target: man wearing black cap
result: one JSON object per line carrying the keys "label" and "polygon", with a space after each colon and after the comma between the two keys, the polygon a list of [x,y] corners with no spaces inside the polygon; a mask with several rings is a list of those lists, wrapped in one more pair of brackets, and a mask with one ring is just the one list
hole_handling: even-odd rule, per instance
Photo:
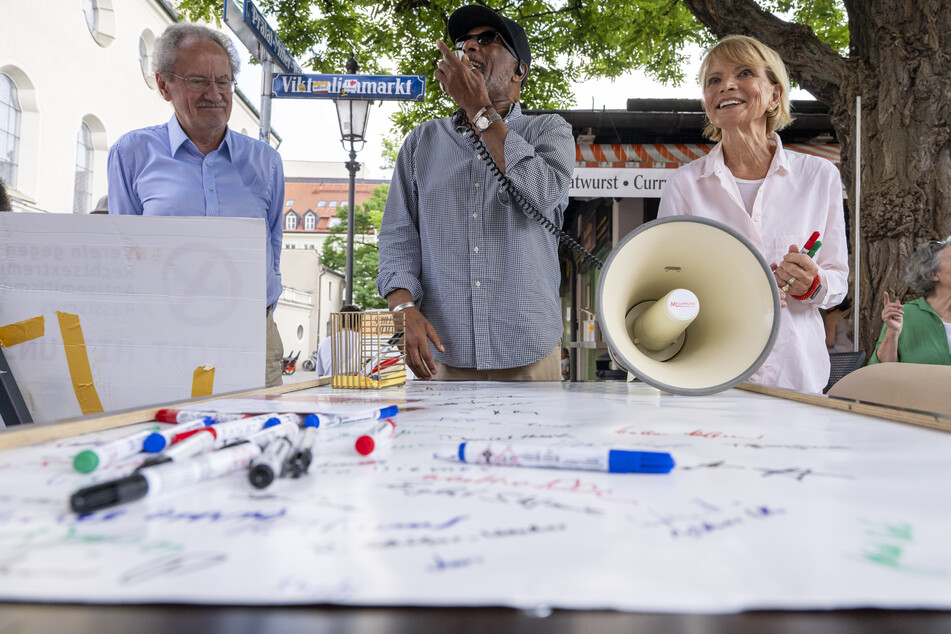
{"label": "man wearing black cap", "polygon": [[456,51],[440,40],[436,44],[442,56],[434,75],[459,108],[451,118],[427,122],[415,129],[401,147],[384,214],[380,237],[380,272],[376,285],[392,311],[400,312],[405,323],[407,363],[419,378],[447,380],[559,380],[562,325],[560,316],[558,242],[496,179],[495,170],[505,175],[515,193],[557,228],[562,226],[574,156],[574,143],[569,125],[558,115],[524,116],[517,100],[531,66],[531,51],[522,26],[481,5],[468,5],[451,14],[447,28]]}

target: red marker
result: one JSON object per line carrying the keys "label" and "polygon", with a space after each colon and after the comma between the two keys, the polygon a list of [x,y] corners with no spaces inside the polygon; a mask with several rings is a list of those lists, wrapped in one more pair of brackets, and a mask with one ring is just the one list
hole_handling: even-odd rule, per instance
{"label": "red marker", "polygon": [[210,418],[216,423],[240,419],[248,416],[248,414],[228,413],[223,413],[211,411],[185,410],[173,409],[159,409],[155,415],[155,419],[160,422],[173,423],[180,423],[202,418]]}
{"label": "red marker", "polygon": [[390,419],[384,419],[378,423],[364,435],[360,436],[355,443],[355,448],[358,454],[365,456],[373,452],[376,447],[382,443],[386,443],[391,439],[395,432],[395,423]]}
{"label": "red marker", "polygon": [[[809,254],[810,251],[816,243],[821,234],[817,231],[814,231],[803,247],[801,248],[799,253],[805,254]],[[790,277],[782,287],[782,292],[787,292],[791,286],[795,281],[795,277]]]}
{"label": "red marker", "polygon": [[812,233],[809,239],[801,249],[799,253],[808,253],[811,249],[816,241],[820,238],[820,234],[818,231]]}

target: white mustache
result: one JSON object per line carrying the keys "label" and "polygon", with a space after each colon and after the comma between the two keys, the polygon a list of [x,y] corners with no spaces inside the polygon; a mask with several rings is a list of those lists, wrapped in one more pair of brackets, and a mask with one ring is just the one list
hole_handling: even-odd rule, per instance
{"label": "white mustache", "polygon": [[216,102],[208,100],[203,100],[196,102],[196,107],[201,108],[205,107],[222,108],[226,107],[227,103],[224,101],[220,101]]}

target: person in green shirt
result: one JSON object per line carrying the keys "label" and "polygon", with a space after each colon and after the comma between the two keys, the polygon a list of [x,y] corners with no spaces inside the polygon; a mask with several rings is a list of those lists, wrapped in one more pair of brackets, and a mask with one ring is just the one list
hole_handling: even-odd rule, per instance
{"label": "person in green shirt", "polygon": [[951,353],[948,346],[951,341],[951,238],[939,241],[931,241],[919,247],[910,257],[906,271],[905,280],[911,290],[923,296],[905,304],[891,300],[887,291],[884,295],[884,307],[882,312],[883,328],[875,350],[870,357],[869,365],[881,362],[898,362],[943,365],[951,365]]}

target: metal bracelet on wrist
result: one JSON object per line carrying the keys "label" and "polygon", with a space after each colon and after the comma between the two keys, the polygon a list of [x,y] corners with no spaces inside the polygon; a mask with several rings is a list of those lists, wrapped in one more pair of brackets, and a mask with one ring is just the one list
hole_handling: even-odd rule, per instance
{"label": "metal bracelet on wrist", "polygon": [[400,312],[408,308],[415,307],[415,303],[413,301],[409,301],[400,304],[394,307],[391,312],[395,313]]}

